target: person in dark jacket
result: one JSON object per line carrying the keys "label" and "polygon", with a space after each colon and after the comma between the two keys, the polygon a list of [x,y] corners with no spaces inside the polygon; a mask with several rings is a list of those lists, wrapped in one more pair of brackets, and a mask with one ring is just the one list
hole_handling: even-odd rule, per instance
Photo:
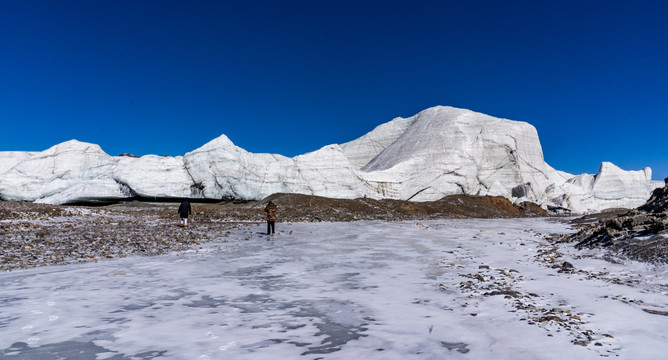
{"label": "person in dark jacket", "polygon": [[188,215],[193,213],[192,212],[192,211],[190,203],[186,198],[180,205],[178,209],[178,212],[180,216],[180,226],[185,227],[187,227]]}
{"label": "person in dark jacket", "polygon": [[274,234],[275,230],[275,222],[277,218],[276,216],[277,206],[271,201],[269,201],[269,202],[265,208],[266,217],[267,221],[267,235]]}

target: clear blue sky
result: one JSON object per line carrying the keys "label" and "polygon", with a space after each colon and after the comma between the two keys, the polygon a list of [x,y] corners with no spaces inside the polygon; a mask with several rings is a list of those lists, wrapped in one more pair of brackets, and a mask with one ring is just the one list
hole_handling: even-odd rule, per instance
{"label": "clear blue sky", "polygon": [[0,0],[0,150],[40,151],[70,139],[96,143],[112,156],[122,153],[182,155],[223,134],[248,151],[299,155],[332,143],[345,143],[398,116],[407,117],[435,105],[449,105],[533,124],[538,130],[546,161],[555,168],[573,173],[596,173],[601,161],[610,161],[629,171],[651,166],[656,180],[668,176],[668,150],[664,139],[668,131],[668,1],[534,1],[251,1],[130,1]]}

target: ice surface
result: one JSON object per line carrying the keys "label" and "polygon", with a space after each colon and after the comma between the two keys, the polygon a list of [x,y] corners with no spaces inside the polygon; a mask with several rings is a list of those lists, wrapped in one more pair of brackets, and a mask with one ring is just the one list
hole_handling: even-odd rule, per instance
{"label": "ice surface", "polygon": [[[630,262],[624,264],[605,261],[600,250],[579,252],[566,245],[555,249],[540,234],[570,232],[564,224],[548,219],[449,220],[420,222],[378,222],[277,224],[278,234],[268,240],[261,226],[241,229],[226,242],[210,243],[184,253],[155,257],[137,257],[78,265],[60,266],[0,273],[0,359],[224,359],[491,359],[595,359],[605,356],[633,359],[663,359],[668,349],[668,281],[666,268]],[[559,253],[579,271],[561,274],[541,260]],[[483,295],[500,283],[523,296]],[[570,314],[569,323],[535,319],[551,311],[565,319]],[[587,333],[591,341],[576,345]]]}

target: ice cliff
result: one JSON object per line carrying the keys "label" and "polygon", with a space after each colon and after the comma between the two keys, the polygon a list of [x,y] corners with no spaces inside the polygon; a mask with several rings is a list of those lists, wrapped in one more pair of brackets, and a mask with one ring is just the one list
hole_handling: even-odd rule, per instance
{"label": "ice cliff", "polygon": [[108,155],[97,145],[71,140],[41,152],[0,152],[0,197],[4,200],[31,201],[58,204],[86,201],[99,201],[141,197],[145,198],[260,199],[277,192],[296,193],[338,198],[372,197],[420,201],[435,200],[450,194],[491,195],[503,196],[515,201],[533,201],[545,207],[566,209],[580,213],[615,207],[633,208],[642,205],[660,183],[651,181],[651,170],[625,171],[605,161],[596,175],[573,175],[553,169],[544,160],[536,129],[528,123],[497,118],[467,110],[440,106],[425,110],[409,118],[397,118],[378,127],[360,138],[341,145],[328,145],[316,151],[290,158],[280,155],[250,153],[234,145],[224,134],[184,156],[170,157],[150,155],[139,157]]}

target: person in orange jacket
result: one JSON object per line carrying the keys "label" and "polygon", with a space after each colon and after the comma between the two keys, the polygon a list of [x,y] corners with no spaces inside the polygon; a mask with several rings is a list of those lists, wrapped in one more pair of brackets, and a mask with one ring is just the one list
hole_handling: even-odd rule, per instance
{"label": "person in orange jacket", "polygon": [[267,221],[267,235],[274,234],[275,230],[275,222],[277,218],[276,213],[277,210],[277,206],[271,201],[269,201],[269,202],[265,208],[266,217]]}

